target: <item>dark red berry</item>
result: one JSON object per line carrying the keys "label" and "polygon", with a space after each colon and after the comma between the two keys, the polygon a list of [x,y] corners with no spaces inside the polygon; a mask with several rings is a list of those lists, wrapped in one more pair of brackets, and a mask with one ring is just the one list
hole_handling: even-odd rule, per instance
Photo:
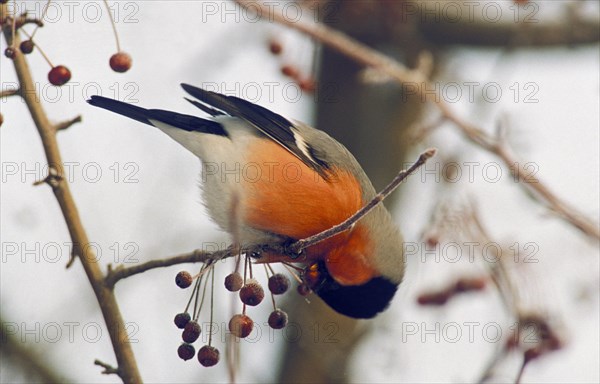
{"label": "dark red berry", "polygon": [[428,248],[434,248],[438,246],[440,242],[440,238],[439,235],[435,234],[431,234],[426,237],[425,242]]}
{"label": "dark red berry", "polygon": [[220,353],[218,349],[208,345],[204,345],[198,352],[197,358],[202,366],[206,367],[210,367],[216,365],[219,361]]}
{"label": "dark red berry", "polygon": [[69,69],[63,65],[59,65],[52,68],[48,74],[48,79],[50,83],[56,86],[61,86],[68,82],[71,78],[71,73]]}
{"label": "dark red berry", "polygon": [[269,291],[276,295],[285,293],[289,289],[290,283],[289,278],[285,275],[278,273],[271,276],[268,281],[268,287]]}
{"label": "dark red berry", "polygon": [[188,343],[182,343],[178,348],[177,353],[178,351],[178,356],[183,360],[188,360],[192,358],[195,354],[195,350],[194,346]]}
{"label": "dark red berry", "polygon": [[249,279],[246,283],[241,289],[239,295],[242,302],[247,305],[251,306],[255,306],[259,304],[263,300],[264,296],[264,291],[262,287],[258,281],[254,279]]}
{"label": "dark red berry", "polygon": [[314,92],[314,91],[316,87],[315,81],[311,78],[306,78],[308,79],[303,79],[298,82],[298,84],[301,90],[310,93]]}
{"label": "dark red berry", "polygon": [[243,285],[243,279],[239,272],[235,272],[226,276],[224,283],[226,289],[232,292],[235,292],[240,290]]}
{"label": "dark red berry", "polygon": [[283,49],[282,45],[279,41],[275,40],[271,40],[269,43],[269,49],[272,54],[277,55],[281,54],[281,53]]}
{"label": "dark red berry", "polygon": [[183,329],[190,322],[191,318],[190,314],[186,312],[184,313],[179,313],[175,316],[174,321],[175,325],[180,329]]}
{"label": "dark red berry", "polygon": [[276,329],[281,329],[285,327],[287,325],[288,321],[288,317],[287,313],[279,309],[274,310],[276,311],[271,312],[268,319],[268,323],[271,328]]}
{"label": "dark red berry", "polygon": [[446,291],[441,292],[425,293],[418,296],[417,300],[420,305],[427,305],[440,306],[445,304],[449,299],[451,295]]}
{"label": "dark red berry", "polygon": [[16,50],[12,47],[7,47],[4,52],[4,53],[7,58],[14,59],[16,55]]}
{"label": "dark red berry", "polygon": [[475,278],[463,278],[458,280],[455,285],[455,292],[461,292],[474,291],[481,290],[485,288],[486,282],[485,278],[477,277]]}
{"label": "dark red berry", "polygon": [[128,71],[131,67],[132,63],[132,59],[130,55],[124,52],[119,52],[113,55],[112,55],[109,61],[110,66],[113,71],[121,73]]}
{"label": "dark red berry", "polygon": [[253,320],[249,316],[242,314],[235,314],[229,322],[229,331],[236,336],[240,338],[244,338],[248,336],[252,332],[253,328]]}
{"label": "dark red berry", "polygon": [[286,76],[292,78],[297,78],[299,74],[299,72],[297,68],[291,65],[285,65],[281,68],[281,72]]}
{"label": "dark red berry", "polygon": [[22,41],[19,47],[20,51],[24,54],[28,54],[32,52],[35,46],[34,42],[31,40],[24,40],[26,41]]}
{"label": "dark red berry", "polygon": [[182,334],[182,338],[184,342],[191,343],[195,342],[199,337],[201,332],[201,328],[199,324],[195,321],[189,321],[185,326]]}
{"label": "dark red berry", "polygon": [[176,276],[175,281],[177,286],[183,289],[187,288],[192,285],[193,279],[190,273],[186,271],[180,271]]}

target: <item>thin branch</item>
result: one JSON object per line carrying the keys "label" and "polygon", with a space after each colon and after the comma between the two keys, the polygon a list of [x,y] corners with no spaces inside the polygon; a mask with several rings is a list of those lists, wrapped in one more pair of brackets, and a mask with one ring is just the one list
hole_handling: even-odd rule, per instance
{"label": "thin branch", "polygon": [[[47,13],[51,0],[47,0],[47,2],[45,5],[41,15],[40,20],[43,20],[45,17]],[[33,39],[39,28],[43,26],[43,24],[37,26],[36,27],[30,37],[30,39]]]}
{"label": "thin branch", "polygon": [[[42,19],[34,18],[29,18],[26,13],[24,13],[17,17],[16,18],[16,22],[14,23],[14,27],[15,31],[19,29],[23,26],[27,24],[36,24],[36,31],[40,27],[44,26]],[[6,25],[10,25],[13,24],[13,16],[9,15],[6,12],[0,19],[0,29],[4,29]]]}
{"label": "thin branch", "polygon": [[519,370],[515,379],[515,384],[520,384],[522,381],[522,377],[524,373],[526,366],[528,363],[530,361],[524,358]]}
{"label": "thin branch", "polygon": [[56,124],[55,123],[54,129],[57,131],[63,130],[67,129],[73,125],[82,121],[82,117],[83,116],[79,115],[69,120],[63,121]]}
{"label": "thin branch", "polygon": [[35,24],[36,26],[36,30],[39,28],[44,26],[43,19],[43,17],[38,19],[39,18],[34,18],[26,17],[28,16],[24,13],[16,19],[16,23],[15,28],[18,29],[27,24]]}
{"label": "thin branch", "polygon": [[350,217],[343,222],[329,229],[317,234],[298,241],[289,247],[290,251],[296,253],[317,243],[334,236],[348,229],[373,209],[398,187],[403,180],[424,164],[427,160],[435,155],[436,149],[430,148],[421,154],[418,159],[409,169],[400,171],[400,173],[379,193],[366,205]]}
{"label": "thin branch", "polygon": [[[486,263],[490,271],[490,276],[497,288],[501,299],[506,308],[506,310],[517,319],[521,310],[520,297],[517,285],[507,267],[506,262],[506,257],[502,257],[502,250],[499,255],[494,251],[494,257],[499,261],[495,263]],[[482,244],[497,244],[488,233],[480,219],[473,201],[470,201],[470,206],[466,212],[467,218],[471,223],[475,231],[474,238]]]}
{"label": "thin branch", "polygon": [[[455,124],[470,141],[499,157],[510,170],[515,164],[520,164],[509,152],[505,145],[488,136],[483,130],[458,117],[446,101],[426,93],[430,89],[434,88],[431,81],[425,74],[418,70],[410,70],[397,61],[351,38],[346,35],[323,24],[310,23],[289,19],[281,12],[273,12],[260,2],[245,0],[233,0],[242,7],[250,11],[258,11],[260,16],[270,21],[274,21],[304,33],[314,39],[347,56],[360,64],[377,69],[401,84],[411,83],[421,85],[415,88],[418,96],[433,103],[438,107],[444,117]],[[515,174],[521,185],[542,201],[562,218],[586,235],[600,241],[600,229],[597,224],[574,208],[560,199],[544,184],[538,179],[527,173],[525,168],[521,167]]]}
{"label": "thin branch", "polygon": [[[105,284],[111,288],[120,280],[153,269],[167,267],[178,264],[204,262],[211,261],[217,261],[237,254],[237,251],[230,247],[226,249],[212,252],[197,250],[179,255],[162,259],[152,260],[144,263],[129,267],[125,267],[122,265],[113,270],[110,266],[105,278]],[[244,250],[249,252],[249,249]]]}
{"label": "thin branch", "polygon": [[346,230],[363,217],[379,204],[392,192],[411,174],[435,154],[436,150],[431,148],[422,153],[414,164],[406,170],[402,170],[391,182],[368,203],[353,215],[340,224],[307,238],[299,240],[287,246],[275,243],[246,247],[241,247],[235,243],[226,249],[213,252],[198,250],[176,256],[150,261],[130,267],[125,267],[121,265],[115,269],[110,266],[105,278],[105,285],[112,289],[119,280],[153,269],[171,266],[177,264],[216,261],[241,254],[259,254],[263,252],[270,252],[282,255],[288,256],[292,259],[296,258],[303,249],[314,245]]}
{"label": "thin branch", "polygon": [[549,47],[591,44],[597,43],[600,39],[598,31],[600,26],[597,20],[588,20],[582,19],[570,20],[566,17],[557,22],[529,23],[519,23],[491,22],[481,21],[456,23],[432,22],[433,18],[424,23],[419,23],[419,30],[428,42],[439,45],[465,45],[479,47]]}
{"label": "thin branch", "polygon": [[44,183],[49,185],[53,190],[59,188],[60,184],[63,180],[63,178],[59,173],[55,167],[49,165],[48,169],[48,173],[46,177],[44,179],[33,182],[32,186],[38,186],[44,184]]}
{"label": "thin branch", "polygon": [[94,359],[94,364],[100,366],[104,368],[104,371],[102,371],[102,374],[107,374],[105,375],[112,374],[116,374],[120,376],[120,370],[114,367],[109,364],[103,362],[98,359],[96,359],[95,361]]}
{"label": "thin branch", "polygon": [[[113,291],[104,284],[104,277],[101,271],[92,247],[86,246],[90,243],[84,228],[68,184],[65,179],[55,179],[52,190],[61,209],[72,243],[81,245],[81,253],[79,258],[95,294],[106,323],[117,361],[120,378],[126,383],[138,383],[142,382],[128,337],[124,322]],[[40,102],[28,64],[25,58],[21,53],[17,51],[13,63],[24,99],[40,136],[47,161],[50,167],[56,167],[62,169],[62,158],[56,138],[56,131],[53,124],[49,120]],[[10,25],[4,25],[3,34],[9,46],[17,46],[20,42],[18,34],[13,34]],[[0,19],[4,19],[8,13],[8,8],[6,4],[0,4]]]}
{"label": "thin branch", "polygon": [[20,89],[8,89],[6,90],[0,91],[0,99],[7,98],[11,96],[20,96],[21,94],[21,93]]}

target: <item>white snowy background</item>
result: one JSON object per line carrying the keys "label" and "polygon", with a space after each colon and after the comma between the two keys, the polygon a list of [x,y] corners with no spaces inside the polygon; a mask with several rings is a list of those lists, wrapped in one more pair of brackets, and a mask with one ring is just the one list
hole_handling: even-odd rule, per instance
{"label": "white snowy background", "polygon": [[[97,2],[54,2],[44,28],[36,34],[36,40],[56,64],[66,64],[74,74],[70,85],[57,89],[46,82],[48,66],[37,52],[27,56],[50,118],[56,122],[82,114],[84,122],[58,134],[63,160],[71,164],[72,191],[89,238],[97,244],[101,264],[160,258],[228,240],[207,217],[198,194],[200,162],[159,131],[86,104],[86,97],[96,93],[150,107],[193,113],[199,112],[182,98],[181,82],[215,87],[220,91],[250,99],[287,116],[310,122],[313,103],[310,93],[295,100],[293,84],[279,73],[280,62],[268,52],[266,43],[271,36],[281,36],[293,53],[284,56],[308,70],[312,52],[306,39],[240,11],[230,2],[196,1],[146,1],[113,3],[123,49],[133,56],[133,68],[123,75],[111,72],[107,59],[116,51],[106,10]],[[60,373],[77,382],[118,382],[118,377],[101,375],[93,359],[114,363],[112,348],[95,298],[79,262],[66,271],[70,240],[55,198],[47,186],[32,187],[32,183],[45,177],[45,159],[40,140],[24,103],[16,97],[0,101],[4,122],[0,130],[2,175],[0,220],[2,249],[0,302],[5,330],[15,331]],[[502,55],[494,50],[457,49],[449,52],[440,82],[498,83],[503,93],[498,103],[471,102],[464,94],[453,106],[461,116],[491,130],[500,115],[510,120],[510,139],[521,160],[535,162],[540,171],[536,174],[560,196],[597,222],[599,215],[599,45],[572,48],[518,50]],[[539,309],[559,320],[566,347],[529,364],[523,382],[599,382],[599,281],[598,246],[530,200],[506,173],[498,183],[485,180],[479,167],[472,182],[463,177],[456,188],[475,196],[484,222],[495,240],[538,244],[537,263],[528,266],[527,295],[534,297]],[[493,290],[458,298],[441,310],[416,306],[414,297],[427,288],[443,286],[459,270],[474,270],[466,263],[419,261],[420,254],[409,262],[406,279],[389,310],[374,320],[373,330],[355,352],[347,375],[350,382],[463,382],[475,380],[499,344],[481,330],[497,322],[505,333],[510,325]],[[172,325],[172,317],[184,308],[189,293],[174,286],[175,273],[188,265],[148,272],[117,283],[116,292],[123,316],[132,331],[133,348],[145,382],[227,382],[225,363],[210,369],[201,368],[195,359],[185,363],[175,355],[181,333]],[[253,342],[242,342],[239,382],[273,382],[284,335],[279,331],[270,333],[258,319],[262,334],[254,334]],[[400,209],[395,216],[409,242],[419,242],[436,189],[435,182],[422,183],[417,176],[404,184]],[[463,141],[451,126],[443,126],[432,139],[442,152],[484,165],[498,160]],[[511,86],[530,82],[537,84],[536,103],[523,103],[523,92],[515,103]],[[229,319],[230,294],[217,290],[217,319],[220,324]],[[3,56],[0,60],[2,89],[16,85],[16,78],[11,63]],[[560,2],[539,2],[541,22],[559,15]],[[21,382],[25,379],[3,361],[1,382]],[[45,1],[16,2],[38,16]],[[515,360],[496,380],[510,382],[519,360]],[[265,306],[252,310],[256,319],[266,318],[269,309]],[[226,267],[218,269],[222,276],[230,270]],[[468,322],[476,323],[470,336]],[[405,332],[416,325],[416,334]],[[308,329],[302,337],[314,337]]]}

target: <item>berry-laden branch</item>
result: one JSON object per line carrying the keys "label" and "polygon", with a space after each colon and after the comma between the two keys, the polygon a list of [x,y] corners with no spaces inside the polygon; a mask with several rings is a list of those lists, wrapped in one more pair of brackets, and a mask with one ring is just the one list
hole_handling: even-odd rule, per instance
{"label": "berry-laden branch", "polygon": [[151,269],[171,266],[177,264],[216,261],[243,253],[250,254],[264,252],[270,252],[288,256],[294,260],[305,249],[340,233],[348,229],[367,214],[393,192],[400,184],[404,180],[429,159],[435,155],[436,149],[430,148],[420,154],[416,162],[407,169],[400,171],[396,177],[368,203],[354,214],[343,222],[319,233],[304,239],[299,240],[287,246],[279,244],[266,244],[247,247],[231,246],[224,250],[209,252],[198,250],[172,257],[154,260],[126,268],[121,265],[115,269],[109,268],[105,281],[106,285],[112,288],[121,279],[147,271]]}
{"label": "berry-laden branch", "polygon": [[[432,97],[425,92],[434,88],[427,74],[419,69],[410,70],[397,61],[349,37],[343,33],[319,23],[310,23],[286,18],[282,12],[274,12],[273,9],[254,0],[233,0],[240,6],[252,12],[258,12],[259,16],[270,21],[274,21],[301,32],[354,60],[358,63],[381,72],[400,84],[421,84],[417,89],[418,96],[435,104],[444,118],[453,123],[465,136],[471,142],[499,157],[512,172],[523,187],[540,202],[547,206],[551,211],[586,235],[596,240],[600,240],[600,230],[599,226],[576,209],[562,200],[556,195],[527,169],[525,163],[517,161],[501,138],[488,135],[484,130],[460,118],[456,114],[443,98]],[[514,169],[514,164],[520,164],[520,169]]]}
{"label": "berry-laden branch", "polygon": [[[63,177],[48,177],[46,183],[50,185],[63,214],[69,234],[90,283],[93,289],[105,320],[118,364],[117,373],[124,383],[138,383],[142,382],[128,337],[126,329],[113,290],[104,284],[104,277],[93,253],[93,247],[86,246],[89,242],[68,184]],[[27,61],[21,52],[16,52],[13,62],[20,86],[21,95],[26,104],[39,133],[50,170],[64,169],[60,151],[56,137],[56,128],[49,120],[41,104]],[[3,24],[3,33],[8,46],[17,46],[20,42],[18,32],[13,34],[11,23]],[[0,4],[0,20],[7,20],[9,15],[6,4]]]}
{"label": "berry-laden branch", "polygon": [[[105,284],[112,288],[120,280],[146,271],[152,269],[166,267],[178,264],[217,261],[229,257],[237,255],[237,248],[228,247],[227,249],[211,252],[196,250],[175,256],[162,259],[153,260],[130,267],[125,267],[121,265],[114,270],[109,264],[109,268],[105,278]],[[245,252],[249,252],[249,249],[241,249]]]}

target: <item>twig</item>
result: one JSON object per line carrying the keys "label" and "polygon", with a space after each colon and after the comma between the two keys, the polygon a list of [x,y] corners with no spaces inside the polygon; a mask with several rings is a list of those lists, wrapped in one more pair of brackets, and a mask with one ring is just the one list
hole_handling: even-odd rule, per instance
{"label": "twig", "polygon": [[112,366],[97,359],[95,361],[94,359],[94,364],[100,366],[104,368],[104,371],[102,371],[102,374],[116,374],[120,376],[120,370]]}
{"label": "twig", "polygon": [[298,241],[289,247],[290,251],[296,253],[315,244],[338,234],[346,230],[367,214],[380,203],[392,192],[398,187],[403,180],[424,164],[427,160],[435,155],[436,149],[430,148],[421,154],[418,159],[409,169],[400,171],[400,173],[379,193],[366,205],[350,217],[343,222],[317,234]]}
{"label": "twig", "polygon": [[[502,257],[502,254],[493,254],[494,258],[497,258],[498,262],[494,263],[486,263],[490,271],[490,276],[497,288],[501,299],[506,308],[507,312],[511,313],[517,319],[521,310],[520,297],[517,287],[506,265],[506,257]],[[479,240],[481,244],[496,244],[489,235],[480,219],[473,201],[470,201],[470,206],[467,211],[468,219],[472,224],[477,233],[473,237]]]}
{"label": "twig", "polygon": [[7,98],[11,96],[14,96],[21,95],[21,93],[20,89],[8,89],[0,92],[0,99]]}
{"label": "twig", "polygon": [[[233,0],[248,11],[258,11],[260,16],[295,29],[332,48],[361,64],[379,70],[401,84],[412,83],[421,85],[417,87],[418,96],[435,104],[446,119],[454,123],[470,141],[499,157],[510,170],[518,163],[514,157],[510,155],[505,146],[489,136],[481,129],[459,118],[445,101],[441,98],[430,97],[425,91],[433,88],[427,75],[419,70],[410,70],[397,61],[355,40],[340,32],[321,24],[309,23],[286,18],[282,12],[270,12],[270,8],[263,6],[261,2],[245,0]],[[521,185],[536,196],[562,218],[586,235],[600,241],[600,230],[597,224],[560,199],[544,184],[537,178],[525,173],[526,169],[522,167],[515,174]]]}
{"label": "twig", "polygon": [[528,360],[524,358],[519,370],[515,379],[515,384],[520,384],[522,381],[522,377],[525,370],[526,366],[529,361]]}
{"label": "twig", "polygon": [[17,18],[16,25],[16,29],[19,29],[23,26],[27,24],[34,24],[36,25],[36,29],[40,27],[43,27],[44,25],[43,21],[41,19],[33,18],[29,18],[21,16],[21,17]]}
{"label": "twig", "polygon": [[570,17],[566,16],[554,21],[546,20],[534,23],[505,23],[491,22],[485,18],[481,20],[473,19],[462,23],[441,22],[433,17],[420,23],[418,27],[419,33],[431,44],[440,46],[457,45],[464,45],[472,47],[495,47],[502,48],[533,47],[537,48],[543,47],[569,46],[598,43],[599,39],[598,29],[600,25],[598,18],[586,19],[580,16]]}
{"label": "twig", "polygon": [[[115,354],[120,378],[126,383],[138,383],[142,382],[128,337],[124,322],[113,291],[104,284],[104,278],[91,247],[86,246],[89,242],[68,184],[65,179],[57,180],[52,190],[61,209],[72,242],[81,245],[81,251],[80,260],[96,296],[105,321]],[[62,166],[62,159],[56,138],[56,132],[53,125],[49,120],[39,100],[31,73],[26,60],[21,53],[17,52],[13,62],[23,96],[41,139],[48,164]],[[13,34],[10,25],[4,25],[3,34],[9,46],[17,46],[20,42],[18,34]],[[6,4],[0,4],[0,20],[8,14],[8,8]]]}
{"label": "twig", "polygon": [[[47,2],[45,5],[40,18],[40,21],[44,19],[48,10],[51,0],[47,0]],[[39,23],[38,25],[34,30],[30,37],[30,39],[33,39],[39,28],[43,26],[43,22],[41,25]]]}
{"label": "twig", "polygon": [[54,191],[54,189],[59,188],[61,180],[62,181],[63,181],[63,177],[59,174],[58,170],[53,166],[49,166],[48,169],[48,174],[44,179],[33,182],[32,186],[38,186],[44,184],[44,183],[49,185]]}
{"label": "twig", "polygon": [[57,123],[54,127],[55,130],[58,131],[67,129],[73,125],[82,121],[82,117],[83,116],[79,115],[74,118],[61,122]]}
{"label": "twig", "polygon": [[430,148],[422,153],[414,164],[406,170],[402,170],[392,181],[367,204],[344,222],[310,237],[299,240],[287,246],[280,244],[268,244],[246,247],[241,247],[235,244],[226,249],[213,252],[198,250],[172,257],[150,261],[130,267],[125,267],[121,265],[115,269],[110,266],[105,278],[105,285],[112,289],[119,280],[153,269],[171,266],[177,264],[216,261],[244,253],[249,254],[259,254],[263,252],[270,252],[287,256],[293,259],[304,249],[346,230],[363,217],[379,204],[394,190],[399,186],[401,182],[434,155],[437,150]]}
{"label": "twig", "polygon": [[[237,251],[230,247],[224,250],[210,252],[199,250],[195,250],[191,252],[167,258],[152,260],[144,263],[129,267],[124,267],[121,265],[115,269],[110,268],[105,278],[105,283],[108,287],[112,288],[119,280],[147,271],[151,269],[167,267],[178,264],[204,262],[211,261],[217,261],[231,256],[237,254]],[[251,251],[247,249],[244,251]]]}

